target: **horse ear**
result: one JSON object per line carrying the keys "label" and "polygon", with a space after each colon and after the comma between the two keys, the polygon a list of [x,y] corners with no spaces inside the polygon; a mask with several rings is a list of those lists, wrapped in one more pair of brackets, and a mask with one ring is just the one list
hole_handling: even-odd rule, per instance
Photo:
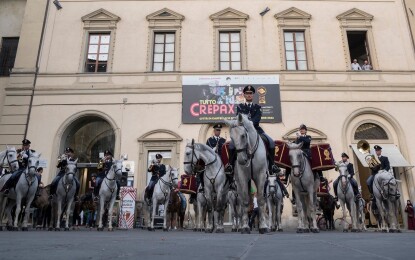
{"label": "horse ear", "polygon": [[243,118],[241,113],[239,113],[237,117],[238,119],[238,123],[242,123]]}
{"label": "horse ear", "polygon": [[78,158],[73,162],[76,164],[77,164]]}
{"label": "horse ear", "polygon": [[41,156],[41,153],[39,153],[38,158],[42,157]]}
{"label": "horse ear", "polygon": [[194,138],[192,138],[191,144],[193,147],[195,140],[194,142]]}

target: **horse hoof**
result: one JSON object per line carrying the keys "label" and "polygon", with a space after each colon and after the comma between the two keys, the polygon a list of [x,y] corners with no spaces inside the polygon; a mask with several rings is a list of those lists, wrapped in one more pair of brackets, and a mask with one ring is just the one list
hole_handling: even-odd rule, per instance
{"label": "horse hoof", "polygon": [[272,229],[271,227],[271,232],[276,232],[276,228],[274,226]]}
{"label": "horse hoof", "polygon": [[154,231],[154,228],[149,227],[148,230],[149,231]]}
{"label": "horse hoof", "polygon": [[250,234],[250,228],[244,228],[243,230],[242,228],[241,234]]}
{"label": "horse hoof", "polygon": [[346,233],[348,232],[348,229],[343,229],[343,232]]}
{"label": "horse hoof", "polygon": [[27,227],[23,227],[22,226],[21,231],[28,231],[28,228]]}
{"label": "horse hoof", "polygon": [[103,231],[105,229],[102,227],[98,227],[97,230],[99,231]]}
{"label": "horse hoof", "polygon": [[114,231],[113,228],[108,228],[109,233],[110,232]]}
{"label": "horse hoof", "polygon": [[60,228],[55,228],[55,231],[60,231]]}
{"label": "horse hoof", "polygon": [[310,233],[310,229],[306,228],[302,230],[305,232],[303,233]]}
{"label": "horse hoof", "polygon": [[395,229],[389,229],[389,233],[395,233]]}
{"label": "horse hoof", "polygon": [[65,228],[64,231],[69,231],[69,228]]}
{"label": "horse hoof", "polygon": [[396,233],[402,233],[402,232],[399,228],[398,230],[397,228]]}
{"label": "horse hoof", "polygon": [[234,228],[230,231],[233,232],[237,232],[237,229]]}
{"label": "horse hoof", "polygon": [[48,231],[53,231],[53,229],[54,228],[50,227],[49,226]]}
{"label": "horse hoof", "polygon": [[217,229],[216,232],[217,233],[225,233],[223,228],[219,228],[221,229]]}
{"label": "horse hoof", "polygon": [[384,229],[383,228],[382,233],[387,233],[387,231],[388,230]]}
{"label": "horse hoof", "polygon": [[283,229],[281,228],[276,231],[280,232],[283,232]]}
{"label": "horse hoof", "polygon": [[3,227],[0,226],[0,231],[3,231]]}
{"label": "horse hoof", "polygon": [[296,234],[297,233],[304,233],[304,230],[300,228],[297,228]]}
{"label": "horse hoof", "polygon": [[165,232],[166,232],[170,231],[166,228],[163,228],[164,233]]}
{"label": "horse hoof", "polygon": [[268,233],[268,229],[266,228],[260,228],[259,231],[260,234],[263,234]]}
{"label": "horse hoof", "polygon": [[311,230],[313,234],[314,233],[320,233],[320,230],[317,228]]}
{"label": "horse hoof", "polygon": [[197,232],[198,231],[195,227],[193,230],[193,232]]}

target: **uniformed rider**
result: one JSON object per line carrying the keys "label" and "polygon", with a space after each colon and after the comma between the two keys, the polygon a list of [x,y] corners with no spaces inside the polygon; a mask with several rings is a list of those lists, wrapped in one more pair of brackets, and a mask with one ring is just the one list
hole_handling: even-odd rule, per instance
{"label": "uniformed rider", "polygon": [[[57,175],[52,182],[50,186],[50,198],[51,198],[56,194],[57,188],[58,185],[60,180],[65,174],[65,170],[68,163],[68,161],[74,161],[76,160],[75,156],[74,151],[72,148],[68,147],[64,149],[64,153],[58,158],[58,163],[56,167],[60,170],[59,171]],[[75,175],[74,178],[76,185],[76,189],[75,195],[74,197],[76,202],[78,199],[78,194],[80,186],[78,178]]]}
{"label": "uniformed rider", "polygon": [[[17,158],[19,166],[19,170],[15,171],[12,175],[6,182],[3,186],[0,192],[4,192],[4,195],[8,195],[10,188],[13,188],[17,183],[22,173],[25,169],[27,166],[28,160],[30,153],[34,153],[36,151],[29,148],[31,143],[29,139],[23,139],[22,142],[22,148],[16,150],[17,154]],[[40,185],[40,180],[38,182]]]}
{"label": "uniformed rider", "polygon": [[153,159],[151,164],[148,169],[148,172],[152,172],[152,176],[148,185],[145,190],[145,193],[144,198],[148,205],[152,205],[152,198],[155,185],[158,181],[160,177],[164,176],[166,172],[166,168],[164,164],[161,163],[162,159],[163,158],[161,154],[156,154],[154,159]]}
{"label": "uniformed rider", "polygon": [[[349,160],[349,156],[345,153],[343,152],[341,155],[342,160],[338,162],[338,164],[342,163],[346,164],[348,173],[348,177],[354,192],[355,198],[356,201],[361,198],[361,196],[359,192],[358,184],[357,182],[353,177],[355,173],[354,171],[354,167],[352,163],[347,160]],[[340,177],[334,181],[333,185],[335,196],[335,198],[333,198],[337,201],[338,200],[337,187]]]}
{"label": "uniformed rider", "polygon": [[[112,153],[109,149],[104,151],[104,156],[100,161],[97,167],[98,172],[95,184],[94,191],[94,202],[98,202],[99,200],[99,192],[102,182],[108,173],[111,168],[113,164],[113,155]],[[119,180],[116,180],[117,191],[116,192],[116,200],[120,200],[120,195],[119,197],[120,189],[120,184]]]}

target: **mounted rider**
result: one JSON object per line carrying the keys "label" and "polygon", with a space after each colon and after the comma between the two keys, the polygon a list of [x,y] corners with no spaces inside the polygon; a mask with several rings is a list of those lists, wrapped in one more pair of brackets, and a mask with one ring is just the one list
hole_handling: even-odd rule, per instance
{"label": "mounted rider", "polygon": [[[94,191],[94,202],[98,202],[99,200],[99,193],[101,185],[106,176],[111,168],[113,164],[113,155],[111,151],[109,150],[105,150],[104,152],[104,156],[100,161],[98,164],[97,168],[98,172],[95,184]],[[119,197],[120,189],[120,184],[119,180],[116,180],[117,189],[116,196],[116,200],[120,200],[120,195]]]}
{"label": "mounted rider", "polygon": [[166,169],[165,165],[161,163],[163,156],[160,154],[156,154],[154,159],[153,159],[151,164],[148,169],[148,172],[152,172],[152,176],[148,185],[145,190],[145,193],[144,198],[148,205],[152,205],[152,199],[154,188],[160,177],[164,176],[166,173]]}
{"label": "mounted rider", "polygon": [[[338,162],[338,164],[343,163],[347,166],[348,176],[348,178],[353,189],[353,190],[355,197],[355,201],[357,201],[361,198],[361,194],[360,194],[357,181],[353,178],[354,174],[355,174],[354,169],[354,167],[352,163],[347,160],[349,160],[349,156],[345,153],[343,152],[341,155],[342,160]],[[337,187],[340,177],[334,181],[333,186],[335,195],[334,199],[337,201],[338,200]]]}
{"label": "mounted rider", "polygon": [[[17,183],[23,171],[26,169],[30,153],[34,153],[36,151],[29,148],[31,143],[29,139],[23,139],[22,142],[22,148],[16,150],[17,154],[17,158],[19,166],[19,170],[15,171],[12,175],[6,182],[0,192],[4,192],[4,196],[8,195],[10,189],[14,187]],[[38,184],[40,183],[40,179],[38,175]]]}
{"label": "mounted rider", "polygon": [[[241,113],[247,115],[249,120],[252,121],[255,128],[260,136],[264,142],[264,144],[268,149],[267,157],[268,161],[268,168],[269,174],[277,174],[281,171],[279,167],[274,163],[275,149],[275,144],[271,137],[266,134],[259,124],[261,120],[262,114],[261,106],[257,104],[253,103],[253,96],[255,93],[255,88],[251,85],[246,85],[243,90],[245,101],[245,103],[242,103],[237,106],[237,114]],[[229,162],[225,169],[225,173],[232,174],[236,159],[236,154],[235,147],[232,141],[229,146]],[[289,197],[288,193],[285,187],[279,179],[278,177],[277,179],[280,187],[284,195],[285,196]]]}
{"label": "mounted rider", "polygon": [[[374,178],[377,173],[381,170],[390,171],[390,163],[388,157],[382,155],[382,149],[379,145],[375,145],[374,148],[377,157],[380,163],[381,164],[371,168],[371,175],[367,180],[367,184],[369,191],[371,195],[371,198],[375,203],[376,201],[373,195],[373,188]],[[399,192],[397,193],[398,199],[400,196],[399,191],[396,192]]]}
{"label": "mounted rider", "polygon": [[[58,157],[58,163],[56,167],[60,170],[59,171],[57,175],[52,182],[50,186],[50,194],[49,198],[51,199],[56,193],[59,182],[64,175],[65,177],[65,172],[68,161],[74,161],[76,160],[75,156],[74,151],[71,147],[66,147],[63,154],[62,155]],[[74,197],[75,201],[79,200],[78,199],[78,194],[80,186],[78,178],[75,175],[73,179],[74,179],[76,186],[76,191]]]}

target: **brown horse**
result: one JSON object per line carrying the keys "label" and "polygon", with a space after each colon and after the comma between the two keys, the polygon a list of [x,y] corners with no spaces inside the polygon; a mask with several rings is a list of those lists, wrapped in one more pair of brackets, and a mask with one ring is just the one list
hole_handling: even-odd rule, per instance
{"label": "brown horse", "polygon": [[97,204],[93,202],[92,194],[91,193],[87,193],[87,194],[82,195],[79,202],[75,207],[74,214],[72,215],[76,216],[80,216],[79,215],[82,210],[85,214],[88,210],[90,218],[86,220],[86,227],[95,227],[94,214],[95,216],[96,208]]}
{"label": "brown horse", "polygon": [[39,188],[39,196],[35,197],[34,202],[33,200],[32,206],[36,208],[37,210],[36,217],[34,222],[36,229],[36,230],[41,229],[46,229],[51,217],[51,210],[49,198],[50,192],[50,184],[45,187]]}
{"label": "brown horse", "polygon": [[319,201],[319,205],[323,212],[324,217],[326,220],[326,230],[333,230],[335,229],[334,224],[334,213],[336,206],[336,202],[331,194],[327,193],[327,195],[323,196],[321,196]]}
{"label": "brown horse", "polygon": [[170,199],[167,211],[170,215],[170,219],[168,227],[170,227],[170,229],[174,229],[177,225],[177,223],[179,223],[178,227],[181,232],[183,229],[183,225],[186,209],[186,205],[182,208],[180,196],[179,197],[178,192],[179,191],[173,190],[170,195]]}

